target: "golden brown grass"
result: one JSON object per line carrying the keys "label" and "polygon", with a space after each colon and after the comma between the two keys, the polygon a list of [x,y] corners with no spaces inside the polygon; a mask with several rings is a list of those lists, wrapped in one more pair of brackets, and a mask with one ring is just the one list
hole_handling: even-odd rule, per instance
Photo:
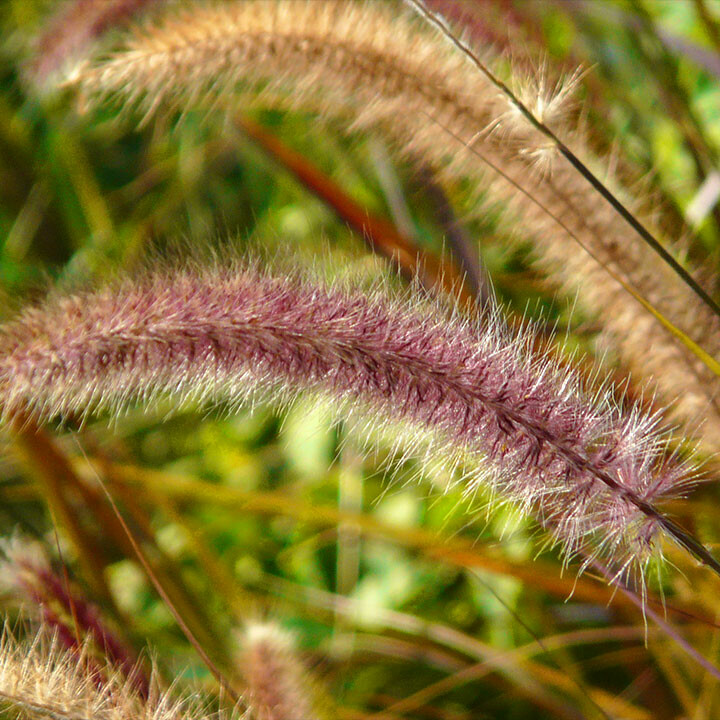
{"label": "golden brown grass", "polygon": [[175,698],[169,693],[155,691],[148,701],[136,693],[134,685],[115,669],[107,667],[107,673],[99,674],[86,649],[76,651],[63,649],[57,639],[42,632],[29,641],[20,642],[6,630],[0,640],[0,703],[27,718],[53,718],[57,720],[191,720],[200,720],[204,714],[193,710],[187,703]]}
{"label": "golden brown grass", "polygon": [[[512,544],[476,548],[416,530],[388,529],[362,510],[362,496],[352,513],[293,495],[290,485],[277,492],[242,491],[221,481],[175,483],[168,474],[107,462],[93,442],[93,431],[76,435],[95,459],[75,478],[63,451],[49,451],[34,424],[58,413],[73,423],[103,409],[116,418],[132,402],[150,403],[169,394],[175,406],[186,400],[231,399],[247,394],[246,384],[266,385],[280,405],[300,391],[322,390],[341,411],[372,406],[369,445],[386,429],[405,459],[416,449],[426,453],[423,459],[443,465],[448,455],[475,484],[474,466],[498,465],[494,488],[540,516],[559,536],[585,536],[603,546],[620,545],[619,564],[644,561],[659,529],[676,528],[675,539],[711,555],[653,505],[674,494],[684,478],[646,414],[628,413],[576,386],[571,372],[551,368],[528,343],[516,343],[517,353],[484,343],[482,356],[468,351],[481,331],[461,313],[450,317],[414,295],[416,287],[401,298],[251,270],[242,283],[228,274],[183,269],[182,273],[135,276],[108,289],[72,294],[57,291],[0,332],[0,415],[5,401],[19,439],[51,482],[39,483],[30,497],[46,495],[63,526],[87,515],[100,525],[96,549],[88,535],[67,533],[76,549],[117,556],[107,545],[115,531],[102,512],[98,479],[128,515],[128,534],[161,559],[152,528],[163,514],[189,537],[187,552],[201,560],[200,575],[213,579],[207,619],[194,614],[194,597],[164,592],[190,569],[184,555],[145,565],[180,626],[215,625],[215,599],[221,596],[236,620],[247,618],[246,581],[335,622],[332,643],[316,646],[329,660],[328,680],[346,667],[329,649],[346,623],[352,634],[363,626],[357,619],[364,597],[337,578],[336,594],[279,578],[307,526],[322,563],[326,543],[338,537],[338,571],[347,554],[346,537],[357,541],[357,568],[342,575],[362,579],[360,534],[388,538],[431,559],[427,588],[434,586],[439,562],[480,568],[518,578],[532,590],[590,601],[593,612],[611,595],[594,577],[557,578],[558,565],[511,561]],[[478,194],[485,192],[508,208],[514,234],[534,240],[539,261],[557,286],[578,294],[609,330],[610,342],[638,376],[655,383],[672,416],[690,424],[701,416],[708,448],[720,446],[715,375],[631,297],[622,283],[632,287],[692,340],[716,354],[717,320],[559,155],[556,148],[454,49],[397,6],[383,3],[252,1],[190,6],[180,15],[175,6],[159,24],[136,30],[126,47],[86,65],[75,76],[91,103],[116,93],[126,113],[138,105],[147,115],[216,107],[224,119],[244,104],[300,108],[354,129],[379,131],[401,152],[427,168],[429,162],[450,182],[468,180]],[[405,687],[389,686],[383,699],[365,695],[363,707],[384,707],[377,717],[409,712],[448,718],[456,704],[428,705],[437,696],[481,679],[483,693],[496,681],[557,717],[651,717],[667,701],[667,718],[682,704],[688,717],[712,716],[710,699],[718,673],[711,628],[714,592],[693,583],[717,581],[706,568],[696,568],[673,546],[668,554],[687,571],[692,592],[682,598],[680,572],[667,577],[674,628],[654,612],[663,601],[621,589],[600,628],[553,635],[547,607],[530,594],[504,608],[533,636],[542,611],[543,638],[531,645],[495,648],[480,641],[485,631],[448,612],[443,616],[407,605],[377,612],[385,619],[364,646],[408,663],[440,660],[444,675],[401,700],[416,678]],[[148,703],[108,669],[108,676],[42,638],[19,645],[10,636],[1,647],[0,698],[17,713],[33,718],[205,718],[156,691]],[[249,719],[304,720],[322,715],[311,701],[306,673],[287,638],[275,626],[250,625],[236,663],[220,664],[222,672],[244,676]],[[196,509],[211,497],[232,527],[254,513],[293,517],[299,533],[276,553],[274,522],[264,540],[271,549],[265,559],[261,549],[247,551],[262,569],[249,581],[218,557],[215,530]],[[546,69],[524,76],[515,68],[506,72],[521,99],[597,169],[572,101],[579,77],[554,83]],[[614,644],[578,663],[569,646],[642,636],[641,611],[659,627],[645,634],[646,648]],[[641,203],[602,169],[599,173],[631,209],[641,215]],[[699,505],[682,500],[671,503],[688,527]],[[57,618],[74,643],[80,602],[69,615]],[[623,620],[613,614],[634,608],[638,624],[628,628],[606,626]],[[626,672],[619,683],[601,676],[596,660]],[[90,565],[89,577],[103,584],[106,564]],[[443,454],[438,439],[467,446]],[[361,710],[337,709],[338,717],[364,717]],[[51,484],[70,504],[52,504]],[[361,662],[363,643],[353,644],[352,661]],[[145,4],[138,0],[114,0],[119,8]],[[216,642],[210,629],[195,649]],[[502,59],[483,58],[505,71]],[[26,682],[34,662],[38,679]]]}

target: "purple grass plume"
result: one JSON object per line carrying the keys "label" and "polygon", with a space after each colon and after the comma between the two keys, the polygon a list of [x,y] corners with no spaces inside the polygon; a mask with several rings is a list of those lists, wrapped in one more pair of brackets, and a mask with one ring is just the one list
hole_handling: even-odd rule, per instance
{"label": "purple grass plume", "polygon": [[120,280],[101,289],[64,295],[57,292],[0,329],[0,416],[8,419],[21,410],[39,420],[61,417],[83,419],[101,410],[116,415],[134,403],[150,406],[168,395],[176,402],[242,402],[257,397],[285,401],[307,392],[331,401],[341,417],[391,428],[402,451],[463,465],[462,488],[469,496],[481,489],[536,516],[569,558],[580,553],[584,558],[581,570],[598,557],[607,558],[618,573],[643,572],[647,562],[659,550],[658,535],[665,529],[700,560],[704,549],[696,540],[684,540],[678,528],[655,509],[656,503],[679,494],[693,478],[692,466],[667,453],[666,439],[657,427],[658,419],[638,409],[622,410],[609,400],[609,393],[588,393],[578,378],[532,351],[531,327],[519,335],[508,332],[497,311],[487,310],[479,320],[468,320],[412,293],[397,297],[382,289],[369,292],[256,269],[215,267],[198,270],[158,271],[135,280]]}
{"label": "purple grass plume", "polygon": [[86,599],[80,588],[55,572],[41,543],[31,541],[17,534],[8,539],[0,539],[0,550],[6,559],[0,563],[0,587],[38,610],[43,627],[52,632],[58,642],[68,649],[85,652],[95,674],[102,683],[103,671],[101,665],[107,665],[122,673],[140,696],[147,698],[150,693],[150,679],[145,673],[137,656],[109,626],[98,608]]}
{"label": "purple grass plume", "polygon": [[27,76],[41,89],[50,89],[64,74],[69,73],[70,69],[86,52],[89,46],[106,32],[122,25],[134,17],[147,7],[155,4],[159,4],[164,0],[69,0],[59,4],[59,10],[50,20],[36,40],[34,57],[27,69]]}

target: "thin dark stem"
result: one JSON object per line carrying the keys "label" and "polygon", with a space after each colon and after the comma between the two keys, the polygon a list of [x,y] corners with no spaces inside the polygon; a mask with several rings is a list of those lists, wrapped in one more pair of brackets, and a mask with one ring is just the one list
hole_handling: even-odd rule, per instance
{"label": "thin dark stem", "polygon": [[[100,476],[96,474],[98,482],[122,528],[138,559],[156,590],[184,634],[196,651],[203,662],[218,682],[221,687],[235,703],[240,703],[240,697],[206,652],[188,625],[180,614],[156,575],[126,522],[106,484]],[[82,453],[82,447],[78,445]]]}
{"label": "thin dark stem", "polygon": [[705,566],[710,568],[720,577],[720,561],[711,554],[700,542],[672,520],[667,517],[660,514],[653,508],[652,509],[659,522],[665,531],[679,544],[697,559]]}
{"label": "thin dark stem", "polygon": [[[471,50],[455,37],[440,17],[426,8],[421,0],[407,0],[427,19],[441,29],[448,39],[467,55],[488,78],[500,89],[507,94],[510,99],[535,127],[556,142],[560,150],[565,149],[563,153],[571,163],[579,169],[584,169],[583,175],[598,189],[604,190],[603,194],[618,209],[626,220],[635,222],[645,233],[650,234],[614,197],[590,171],[564,145],[544,124],[536,119],[532,114],[499,79],[494,76]],[[619,491],[631,503],[647,516],[656,520],[670,536],[694,557],[720,577],[720,562],[695,538],[673,521],[663,515],[654,507],[620,486],[614,478],[608,474],[594,468],[590,471],[602,482],[611,489]],[[660,255],[665,255],[686,275],[692,280],[691,276],[650,236],[660,249]],[[706,300],[720,318],[720,308],[708,296]],[[703,295],[704,291],[697,286]]]}
{"label": "thin dark stem", "polygon": [[504,179],[514,188],[521,193],[546,214],[561,228],[614,280],[636,301],[659,321],[664,328],[677,338],[697,357],[718,376],[720,376],[720,363],[658,311],[637,291],[626,282],[608,263],[604,261],[563,221],[561,217],[541,202],[518,182],[487,156],[465,141],[437,118],[427,114],[427,117]]}
{"label": "thin dark stem", "polygon": [[[654,520],[682,547],[705,566],[712,570],[720,578],[720,561],[711,554],[708,549],[687,531],[663,514],[655,507],[624,486],[613,476],[561,441],[544,438],[554,446],[559,455],[565,458],[568,463],[575,467],[586,471],[601,482],[612,491],[618,494],[641,511],[644,515]],[[543,436],[543,429],[535,426],[526,418],[505,408],[497,408],[503,411],[510,421],[527,429],[528,434],[538,438]],[[490,400],[486,400],[489,406],[493,404]]]}
{"label": "thin dark stem", "polygon": [[494,297],[489,277],[480,262],[476,246],[469,237],[455,215],[449,200],[443,189],[436,180],[433,171],[425,165],[420,168],[416,178],[422,186],[423,190],[433,205],[434,213],[444,232],[452,253],[463,270],[468,283],[481,308]]}
{"label": "thin dark stem", "polygon": [[[520,613],[513,609],[494,588],[492,583],[487,582],[483,577],[481,573],[474,571],[473,576],[486,590],[492,594],[495,598],[520,626],[524,628],[533,639],[548,658],[553,658],[551,649],[547,647],[543,640],[522,617]],[[586,688],[573,674],[569,674],[570,679],[584,697],[597,713],[607,720],[612,720],[608,714],[593,698]],[[558,670],[562,670],[561,665],[554,661],[554,664]]]}
{"label": "thin dark stem", "polygon": [[681,264],[671,255],[653,235],[562,141],[557,136],[546,124],[536,118],[508,86],[497,77],[491,71],[468,46],[456,37],[441,17],[427,8],[421,0],[405,0],[410,4],[425,18],[439,29],[451,43],[470,59],[473,63],[487,78],[490,82],[502,92],[534,128],[550,139],[563,156],[619,214],[640,236],[673,270],[710,309],[720,318],[720,307]]}

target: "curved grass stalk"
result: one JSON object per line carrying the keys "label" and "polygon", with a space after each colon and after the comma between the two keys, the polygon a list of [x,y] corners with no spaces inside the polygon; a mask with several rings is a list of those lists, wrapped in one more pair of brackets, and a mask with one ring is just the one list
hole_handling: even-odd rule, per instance
{"label": "curved grass stalk", "polygon": [[423,0],[405,0],[408,4],[435,26],[464,54],[468,57],[478,70],[501,92],[523,117],[531,127],[547,138],[551,144],[610,205],[647,244],[662,258],[685,283],[713,312],[716,316],[720,317],[720,307],[635,216],[571,150],[547,125],[542,119],[545,110],[541,108],[539,119],[509,87],[496,76],[465,43],[458,39],[439,15],[428,8]]}
{"label": "curved grass stalk", "polygon": [[341,416],[393,427],[405,452],[414,450],[456,458],[472,468],[461,482],[468,495],[483,487],[531,512],[548,527],[568,558],[582,551],[586,563],[606,555],[621,574],[642,569],[658,545],[658,535],[663,529],[708,566],[719,567],[707,550],[654,508],[656,503],[679,493],[691,478],[692,470],[677,458],[667,458],[665,437],[656,430],[658,419],[635,408],[623,413],[602,395],[589,395],[572,373],[530,353],[530,329],[520,336],[510,335],[496,315],[488,312],[476,325],[411,296],[399,299],[381,291],[369,295],[352,289],[331,288],[296,277],[266,275],[253,269],[215,270],[157,273],[92,292],[51,296],[43,305],[26,310],[15,321],[0,328],[0,413],[10,419],[21,409],[35,418],[82,417],[107,409],[115,416],[131,403],[151,404],[168,394],[178,401],[238,403],[258,393],[283,401],[304,392],[331,398]]}
{"label": "curved grass stalk", "polygon": [[[519,212],[521,230],[535,239],[538,260],[558,284],[578,295],[588,308],[599,314],[629,368],[638,376],[653,381],[673,417],[691,425],[704,424],[698,431],[711,447],[720,447],[720,378],[674,335],[680,334],[705,351],[711,362],[720,355],[720,321],[650,248],[635,239],[623,220],[595,189],[578,175],[576,167],[501,92],[441,39],[417,27],[409,18],[379,4],[250,0],[216,7],[199,6],[133,33],[122,48],[103,61],[79,71],[73,82],[92,98],[119,95],[127,109],[138,103],[147,117],[160,110],[184,109],[196,102],[222,97],[224,103],[238,89],[253,87],[261,104],[265,91],[273,102],[284,94],[287,104],[311,107],[330,117],[353,115],[353,127],[381,129],[394,139],[401,151],[441,168],[452,178],[470,178],[492,196]],[[577,78],[551,87],[543,77],[516,81],[515,95],[545,128],[562,128],[587,165],[593,163],[586,140],[572,125],[570,95]],[[518,194],[509,182],[489,177],[473,152],[474,147],[528,192]],[[639,217],[638,202],[610,179],[605,183],[633,215]],[[627,297],[626,285],[656,311],[654,315]],[[608,275],[603,266],[611,268],[619,281]]]}

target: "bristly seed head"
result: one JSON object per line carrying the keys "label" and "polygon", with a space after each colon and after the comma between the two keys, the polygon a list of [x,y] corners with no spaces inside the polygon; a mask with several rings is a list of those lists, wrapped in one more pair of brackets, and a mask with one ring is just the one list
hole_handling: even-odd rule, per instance
{"label": "bristly seed head", "polygon": [[242,637],[242,651],[239,662],[247,687],[246,699],[255,720],[318,720],[325,716],[315,695],[315,684],[296,655],[293,638],[278,626],[271,623],[251,623],[246,627]]}
{"label": "bristly seed head", "polygon": [[151,403],[167,393],[179,400],[240,402],[256,392],[279,400],[307,392],[332,399],[340,414],[403,426],[405,447],[416,447],[421,436],[428,452],[470,459],[471,469],[463,482],[467,494],[483,486],[532,513],[548,528],[568,556],[581,552],[588,557],[609,556],[617,567],[640,569],[653,551],[660,528],[653,504],[679,492],[689,478],[688,468],[674,458],[666,459],[664,438],[656,429],[657,419],[636,410],[622,412],[602,395],[590,396],[573,375],[530,353],[528,337],[510,335],[495,312],[488,311],[478,323],[468,321],[419,300],[328,286],[297,277],[264,274],[251,268],[242,270],[212,269],[153,274],[93,292],[54,296],[0,329],[0,411],[6,419],[21,409],[38,417],[85,416],[104,408],[116,413],[133,402]]}
{"label": "bristly seed head", "polygon": [[57,720],[78,720],[82,718],[96,720],[231,720],[241,720],[241,711],[210,713],[197,698],[179,699],[171,691],[161,690],[155,681],[150,698],[143,697],[123,674],[111,666],[105,667],[104,680],[99,684],[97,673],[90,670],[86,660],[92,656],[88,645],[70,650],[63,648],[57,637],[49,634],[44,627],[33,639],[17,641],[7,626],[0,633],[0,706],[30,720],[53,718]]}

